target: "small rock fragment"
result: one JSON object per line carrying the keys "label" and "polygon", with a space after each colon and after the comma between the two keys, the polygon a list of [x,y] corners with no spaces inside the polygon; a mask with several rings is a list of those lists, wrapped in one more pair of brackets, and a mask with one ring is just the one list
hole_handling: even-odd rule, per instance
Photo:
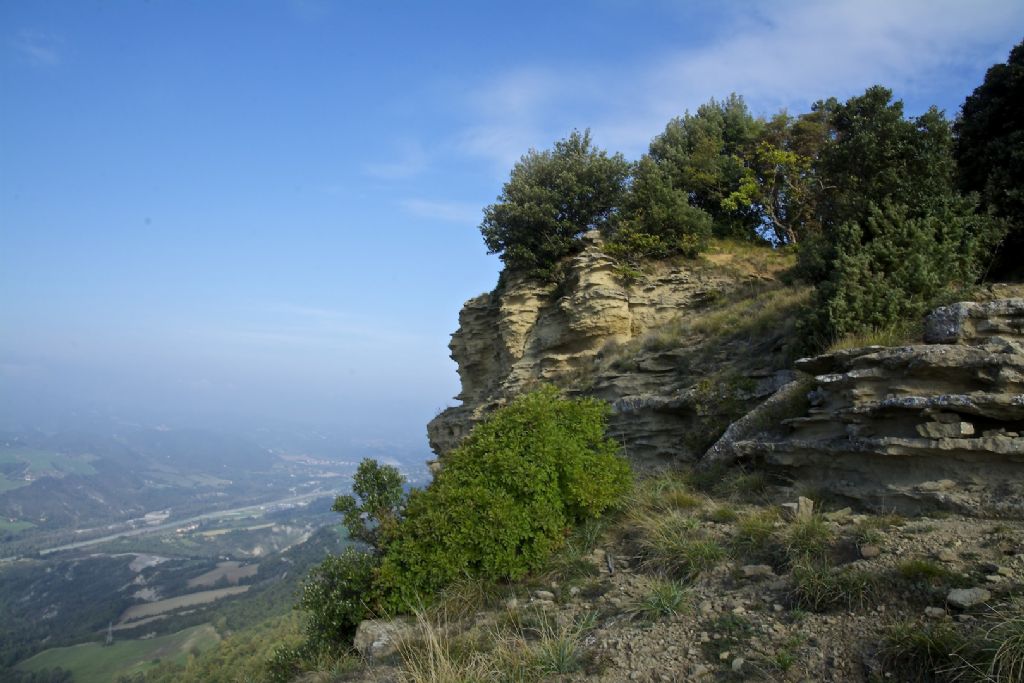
{"label": "small rock fragment", "polygon": [[972,436],[976,433],[973,424],[966,422],[943,423],[939,422],[930,422],[922,424],[916,426],[916,430],[921,437],[934,439],[945,438],[959,438]]}
{"label": "small rock fragment", "polygon": [[862,558],[867,559],[878,557],[881,553],[879,546],[872,544],[864,544],[859,547],[859,551]]}
{"label": "small rock fragment", "polygon": [[774,572],[772,567],[768,565],[744,565],[741,569],[743,576],[747,578],[752,578],[774,576]]}
{"label": "small rock fragment", "polygon": [[991,597],[991,593],[985,589],[976,587],[967,589],[951,589],[947,596],[947,603],[952,606],[961,609],[966,609],[987,602]]}
{"label": "small rock fragment", "polygon": [[814,503],[811,499],[801,496],[798,499],[796,516],[798,520],[807,521],[813,516]]}
{"label": "small rock fragment", "polygon": [[936,607],[932,607],[930,606],[925,608],[924,612],[927,617],[935,619],[939,619],[945,617],[947,613],[944,608]]}

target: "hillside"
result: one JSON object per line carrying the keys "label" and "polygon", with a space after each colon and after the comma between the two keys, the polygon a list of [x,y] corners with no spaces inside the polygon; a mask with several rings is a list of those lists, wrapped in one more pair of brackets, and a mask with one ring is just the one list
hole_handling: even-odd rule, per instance
{"label": "hillside", "polygon": [[450,347],[463,381],[462,405],[439,414],[428,427],[439,470],[473,425],[539,383],[552,383],[571,395],[593,395],[612,403],[610,430],[643,478],[623,508],[578,531],[544,569],[523,581],[497,584],[467,578],[415,619],[363,622],[354,643],[368,661],[340,680],[393,681],[485,680],[660,681],[750,680],[821,681],[932,680],[930,671],[961,678],[994,666],[991,680],[1014,681],[1004,668],[1022,660],[1017,650],[992,660],[999,639],[1020,634],[1024,583],[1024,530],[1020,486],[1024,481],[1023,286],[1003,283],[974,291],[979,300],[940,308],[899,343],[857,338],[815,357],[797,359],[794,321],[808,291],[786,277],[793,260],[778,249],[719,245],[701,258],[649,262],[642,273],[624,282],[592,233],[559,287],[525,279],[504,281],[497,290],[466,302]]}

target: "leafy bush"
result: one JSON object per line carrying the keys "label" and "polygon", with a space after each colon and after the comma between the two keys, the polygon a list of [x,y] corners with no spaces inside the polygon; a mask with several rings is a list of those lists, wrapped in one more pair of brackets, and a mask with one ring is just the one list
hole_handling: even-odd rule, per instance
{"label": "leafy bush", "polygon": [[964,102],[961,114],[954,126],[956,141],[954,153],[957,160],[959,186],[965,192],[979,192],[982,208],[1005,220],[1009,233],[999,249],[992,273],[998,275],[1024,274],[1018,255],[1024,248],[1024,156],[1020,151],[1024,145],[1024,41],[1012,48],[1007,63],[994,65],[987,71],[984,81]]}
{"label": "leafy bush", "polygon": [[307,611],[305,647],[317,653],[330,653],[342,651],[350,644],[358,624],[370,614],[373,574],[379,560],[372,554],[348,548],[340,555],[328,557],[310,572],[303,584],[298,608]]}
{"label": "leafy bush", "polygon": [[377,579],[388,605],[404,610],[429,600],[432,594],[465,575],[496,579],[517,578],[541,566],[564,541],[568,528],[613,506],[631,486],[629,465],[617,455],[618,446],[604,435],[609,406],[594,399],[563,400],[552,386],[520,397],[476,427],[463,444],[445,457],[443,468],[428,489],[413,492],[395,538],[389,543]]}
{"label": "leafy bush", "polygon": [[816,297],[817,313],[812,328],[822,344],[853,334],[875,329],[887,329],[921,317],[947,291],[972,284],[978,275],[979,258],[989,247],[993,237],[991,220],[973,215],[969,202],[954,200],[923,217],[912,218],[906,206],[887,204],[880,207],[871,204],[862,222],[844,224],[836,233],[836,252],[831,276],[819,285]]}
{"label": "leafy bush", "polygon": [[620,205],[631,165],[619,154],[611,155],[591,145],[589,130],[582,133],[575,131],[567,138],[556,142],[553,150],[541,152],[531,150],[516,164],[496,203],[486,207],[480,228],[489,253],[498,253],[508,268],[550,278],[557,260],[572,252],[583,232],[603,225]]}

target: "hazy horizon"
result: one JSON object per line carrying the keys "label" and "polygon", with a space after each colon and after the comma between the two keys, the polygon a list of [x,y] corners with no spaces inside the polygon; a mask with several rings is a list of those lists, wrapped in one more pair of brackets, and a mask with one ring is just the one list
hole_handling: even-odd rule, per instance
{"label": "hazy horizon", "polygon": [[121,421],[151,425],[307,425],[367,439],[424,440],[425,423],[460,390],[447,345],[463,301],[493,287],[501,264],[486,252],[477,229],[482,208],[494,200],[516,159],[530,148],[544,149],[575,128],[590,128],[598,145],[636,159],[670,119],[712,98],[741,93],[755,114],[805,110],[821,97],[849,98],[876,82],[891,88],[912,115],[936,104],[951,117],[993,63],[1004,61],[1024,25],[1024,5],[1018,2],[670,2],[518,3],[514,13],[469,3],[391,7],[295,0],[246,3],[3,2],[0,6],[0,404],[1,428]]}

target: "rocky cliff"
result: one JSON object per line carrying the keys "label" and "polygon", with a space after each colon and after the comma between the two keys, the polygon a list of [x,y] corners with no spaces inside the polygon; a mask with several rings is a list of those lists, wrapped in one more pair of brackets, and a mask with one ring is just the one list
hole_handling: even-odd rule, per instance
{"label": "rocky cliff", "polygon": [[552,382],[572,393],[596,396],[613,403],[612,429],[636,464],[651,466],[697,458],[727,425],[791,379],[792,314],[808,293],[781,283],[778,275],[791,265],[791,256],[771,250],[740,245],[702,259],[656,263],[642,273],[623,272],[601,249],[600,238],[593,232],[586,237],[583,250],[567,263],[567,277],[559,286],[511,277],[494,291],[469,300],[460,313],[460,326],[449,345],[462,382],[461,405],[444,411],[427,426],[431,446],[440,457],[457,445],[477,421],[512,397],[543,382]]}
{"label": "rocky cliff", "polygon": [[878,509],[903,510],[943,506],[968,513],[1021,516],[1024,509],[1024,298],[967,302],[937,309],[926,321],[924,344],[895,347],[873,346],[839,351],[796,361],[795,368],[811,376],[807,410],[776,425],[765,425],[769,431],[712,450],[711,457],[721,459],[724,452],[836,495],[860,501]]}
{"label": "rocky cliff", "polygon": [[1020,288],[1004,287],[995,300],[942,307],[928,318],[924,343],[897,347],[868,346],[796,360],[794,318],[809,292],[783,282],[792,257],[770,249],[733,244],[701,259],[653,263],[642,273],[624,271],[602,251],[599,235],[589,234],[582,250],[567,263],[565,280],[559,285],[509,277],[495,290],[466,302],[450,346],[462,382],[461,405],[441,412],[427,427],[432,447],[441,459],[487,414],[516,395],[548,381],[575,395],[592,395],[612,403],[611,431],[637,466],[645,469],[675,463],[728,464],[738,461],[775,473],[777,482],[790,482],[879,509],[916,509],[939,506],[980,514],[1024,515],[1024,299]]}

